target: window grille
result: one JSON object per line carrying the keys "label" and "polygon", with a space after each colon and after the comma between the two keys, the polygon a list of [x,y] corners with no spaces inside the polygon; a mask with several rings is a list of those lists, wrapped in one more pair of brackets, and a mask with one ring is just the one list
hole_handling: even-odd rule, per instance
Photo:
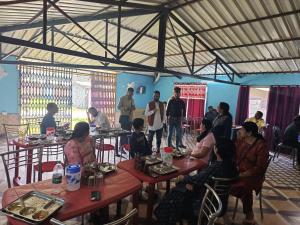
{"label": "window grille", "polygon": [[116,76],[115,74],[105,73],[94,73],[91,77],[91,105],[101,112],[106,114],[112,126],[113,123],[114,125],[115,119],[115,102],[116,94],[115,96],[116,90]]}
{"label": "window grille", "polygon": [[20,76],[20,101],[21,123],[30,123],[30,133],[40,133],[40,123],[43,117],[47,112],[46,107],[49,102],[53,102],[58,105],[59,111],[55,116],[58,125],[62,125],[65,123],[71,123],[72,117],[72,70],[67,68],[46,67],[30,66],[19,66]]}

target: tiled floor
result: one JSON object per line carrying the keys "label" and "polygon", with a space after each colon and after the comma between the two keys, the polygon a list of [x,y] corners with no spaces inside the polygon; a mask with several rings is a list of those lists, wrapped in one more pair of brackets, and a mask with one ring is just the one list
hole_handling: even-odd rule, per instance
{"label": "tiled floor", "polygon": [[[273,162],[272,161],[267,172],[266,179],[263,190],[263,209],[264,217],[263,222],[260,217],[259,201],[255,197],[254,206],[255,217],[258,225],[300,225],[300,171],[293,168],[290,159],[283,156]],[[238,211],[234,223],[236,225],[241,224],[243,217],[240,201],[239,203]],[[0,176],[0,199],[1,201],[3,191],[7,188],[6,181],[4,176]],[[132,208],[129,199],[123,200],[122,211],[124,213]],[[230,198],[228,214],[228,217],[231,218],[235,201],[235,199]],[[184,138],[184,142],[189,148],[193,147],[194,143],[192,136],[188,136],[188,138]],[[139,217],[145,217],[146,208],[143,202],[139,207]],[[80,219],[82,218],[74,218],[74,219],[66,222],[66,224],[81,224]],[[0,214],[0,225],[7,224],[6,217]],[[6,151],[6,147],[2,139],[0,142],[0,152]],[[164,184],[159,185],[160,196],[163,196],[164,190]],[[4,175],[3,166],[1,161],[0,166],[0,172]],[[112,214],[115,212],[115,204],[110,207]],[[221,219],[217,222],[224,223],[223,219]],[[162,145],[166,145],[165,140],[164,140]]]}

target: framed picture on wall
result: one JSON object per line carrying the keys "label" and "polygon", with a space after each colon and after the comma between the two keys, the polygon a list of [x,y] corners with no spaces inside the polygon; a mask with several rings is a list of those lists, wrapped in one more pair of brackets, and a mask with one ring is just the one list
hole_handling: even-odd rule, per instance
{"label": "framed picture on wall", "polygon": [[141,85],[142,86],[138,86],[136,89],[136,93],[139,94],[145,94],[146,92],[146,87]]}

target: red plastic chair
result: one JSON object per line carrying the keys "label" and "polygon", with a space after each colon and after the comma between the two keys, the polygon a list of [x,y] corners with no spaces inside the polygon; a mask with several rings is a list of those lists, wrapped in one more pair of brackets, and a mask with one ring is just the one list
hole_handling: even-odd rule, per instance
{"label": "red plastic chair", "polygon": [[[47,147],[43,148],[43,156],[46,156],[46,161],[43,161],[42,159],[41,166],[41,174],[48,172],[52,172],[54,167],[57,163],[57,161],[61,161],[62,167],[63,166],[64,168],[64,155],[63,146],[49,146],[51,147]],[[39,164],[35,164],[33,167],[33,179],[35,182],[35,175],[39,170]],[[55,156],[55,160],[48,158],[52,156]],[[60,160],[60,157],[58,156],[62,156],[62,160]]]}
{"label": "red plastic chair", "polygon": [[[97,156],[97,161],[101,160],[102,163],[104,160],[104,153],[107,152],[108,152],[108,157],[107,159],[109,163],[110,150],[111,151],[115,151],[115,146],[111,144],[103,144],[97,143],[95,147],[96,149],[97,151],[98,149]],[[115,162],[115,155],[114,157],[114,164]]]}

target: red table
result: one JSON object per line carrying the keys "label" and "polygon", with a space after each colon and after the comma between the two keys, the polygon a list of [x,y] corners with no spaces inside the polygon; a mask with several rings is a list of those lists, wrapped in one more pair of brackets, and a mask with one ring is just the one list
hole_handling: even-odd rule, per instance
{"label": "red table", "polygon": [[[94,188],[86,186],[83,186],[77,191],[70,192],[66,191],[61,192],[57,197],[59,197],[65,200],[65,205],[53,216],[57,219],[62,221],[67,220],[86,213],[93,211],[98,208],[102,208],[121,199],[130,195],[133,195],[132,199],[134,208],[137,208],[138,195],[138,191],[142,186],[141,182],[136,178],[127,172],[123,170],[119,169],[117,172],[112,174],[105,177],[104,184],[98,188]],[[30,191],[34,190],[49,194],[51,194],[51,180],[47,180],[38,182],[8,189],[3,193],[2,202],[3,207],[4,207],[24,194]],[[90,194],[92,190],[99,190],[101,193],[101,201],[90,201]],[[16,219],[8,217],[9,225],[23,225],[27,223],[25,223]],[[136,218],[135,221],[136,224]]]}
{"label": "red table", "polygon": [[136,169],[135,168],[135,160],[133,159],[120,162],[119,162],[117,166],[122,169],[127,171],[141,181],[144,182],[148,183],[148,189],[147,212],[147,218],[148,224],[151,224],[152,218],[153,205],[153,201],[155,186],[156,183],[164,181],[167,181],[167,189],[169,189],[170,182],[169,181],[174,178],[178,177],[180,175],[186,175],[193,171],[197,170],[202,169],[208,165],[203,161],[198,159],[186,158],[183,158],[179,159],[174,159],[172,164],[180,169],[178,171],[167,175],[161,176],[154,178]]}
{"label": "red table", "polygon": [[[53,143],[41,144],[37,145],[33,145],[28,142],[24,141],[20,142],[16,139],[17,140],[13,140],[13,144],[16,146],[16,150],[20,149],[21,148],[33,148],[28,150],[28,154],[27,163],[28,165],[32,165],[32,155],[33,149],[43,149],[43,147],[48,147],[61,145],[65,145],[66,143],[66,141],[60,141],[58,142],[54,141]],[[15,186],[19,186],[20,185],[18,181],[19,175],[18,161],[16,160],[15,165],[16,165],[14,178],[13,181]],[[31,183],[32,171],[32,166],[27,166],[26,177],[26,184],[27,184]],[[39,170],[38,179],[39,180],[41,180],[42,176]],[[18,158],[18,153],[16,153],[16,159],[19,159]]]}

